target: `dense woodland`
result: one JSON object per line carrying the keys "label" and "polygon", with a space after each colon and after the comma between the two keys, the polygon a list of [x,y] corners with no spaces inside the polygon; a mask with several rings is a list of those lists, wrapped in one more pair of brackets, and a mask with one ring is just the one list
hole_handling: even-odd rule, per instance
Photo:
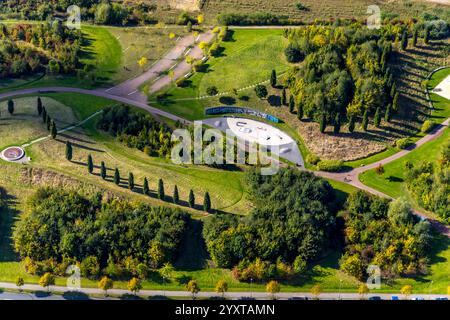
{"label": "dense woodland", "polygon": [[16,77],[28,74],[43,72],[47,72],[51,74],[68,73],[72,73],[78,68],[82,67],[79,58],[81,51],[81,45],[82,37],[80,32],[75,30],[73,31],[67,28],[60,22],[56,22],[52,24],[48,23],[40,24],[19,24],[8,27],[0,23],[0,77]]}
{"label": "dense woodland", "polygon": [[22,258],[29,273],[40,274],[47,272],[63,274],[67,265],[80,262],[83,276],[96,277],[102,273],[117,278],[128,276],[141,276],[147,269],[160,267],[164,262],[173,262],[176,258],[182,237],[186,231],[190,216],[178,210],[162,207],[154,207],[144,204],[137,205],[118,199],[103,201],[100,194],[88,198],[77,193],[46,188],[38,190],[30,201],[30,211],[23,215],[17,224],[13,234],[15,248]]}
{"label": "dense woodland", "polygon": [[256,207],[248,217],[243,218],[227,215],[217,215],[206,221],[204,228],[204,236],[207,248],[215,264],[220,267],[234,268],[233,273],[240,280],[247,281],[251,279],[258,280],[273,278],[285,278],[304,271],[307,264],[320,256],[329,246],[330,237],[334,234],[335,218],[335,212],[333,208],[334,192],[330,185],[325,181],[309,173],[301,172],[291,169],[281,169],[277,175],[271,176],[261,176],[256,169],[250,169],[247,178]]}
{"label": "dense woodland", "polygon": [[151,156],[170,157],[172,147],[171,136],[171,131],[169,127],[163,123],[157,121],[150,115],[146,113],[133,111],[127,106],[117,106],[104,109],[102,115],[97,124],[98,128],[111,134],[131,148],[136,148]]}
{"label": "dense woodland", "polygon": [[360,121],[365,131],[370,118],[373,118],[373,123],[378,127],[383,119],[388,122],[399,110],[399,93],[397,89],[395,75],[390,71],[389,62],[394,47],[404,51],[416,43],[419,36],[427,40],[447,37],[450,33],[449,23],[442,20],[436,20],[415,24],[411,21],[404,23],[400,21],[383,25],[381,29],[371,29],[363,27],[358,23],[343,25],[337,20],[333,26],[323,26],[313,25],[298,29],[286,29],[285,34],[290,43],[285,51],[287,60],[293,63],[303,62],[290,71],[287,81],[288,86],[295,97],[299,119],[306,117],[321,123],[321,132],[325,131],[326,125],[333,125],[336,133],[340,130],[341,122],[348,122],[350,132],[354,130],[355,122]]}
{"label": "dense woodland", "polygon": [[156,23],[152,14],[156,9],[156,4],[141,2],[94,0],[75,0],[71,1],[65,0],[37,0],[33,1],[21,0],[5,0],[0,9],[0,13],[12,18],[35,20],[46,20],[58,18],[65,18],[67,15],[67,8],[71,5],[76,5],[80,7],[80,11],[82,21],[91,21],[99,24],[116,25],[127,25],[151,23]]}
{"label": "dense woodland", "polygon": [[379,266],[383,277],[388,279],[399,276],[423,274],[427,273],[428,256],[431,243],[430,224],[426,221],[422,221],[412,214],[409,204],[402,198],[392,201],[375,197],[360,191],[349,196],[345,210],[341,214],[345,221],[345,239],[346,243],[344,255],[341,259],[340,266],[343,271],[361,280],[367,279],[367,269],[369,265]]}
{"label": "dense woodland", "polygon": [[405,165],[406,177],[405,181],[408,189],[420,206],[435,213],[442,218],[443,221],[450,224],[450,141],[447,141],[442,148],[441,155],[437,162],[433,163],[426,161],[414,165],[408,162]]}

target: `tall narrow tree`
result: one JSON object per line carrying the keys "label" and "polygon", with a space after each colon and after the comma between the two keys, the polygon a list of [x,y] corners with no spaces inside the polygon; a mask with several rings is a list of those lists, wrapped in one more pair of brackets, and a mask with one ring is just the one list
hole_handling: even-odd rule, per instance
{"label": "tall narrow tree", "polygon": [[14,101],[12,100],[8,100],[7,107],[8,107],[8,111],[10,114],[11,115],[15,114],[14,113]]}
{"label": "tall narrow tree", "polygon": [[179,202],[179,194],[178,190],[177,185],[175,185],[173,193],[173,200],[174,204],[178,204]]}
{"label": "tall narrow tree", "polygon": [[320,121],[320,132],[323,133],[325,132],[327,126],[326,115],[325,113],[322,113]]}
{"label": "tall narrow tree", "polygon": [[133,190],[135,185],[134,180],[134,176],[132,172],[129,173],[128,182],[128,188],[131,190]]}
{"label": "tall narrow tree", "polygon": [[362,129],[365,131],[369,130],[368,129],[368,124],[369,120],[368,116],[368,112],[367,110],[364,112],[362,124]]}
{"label": "tall narrow tree", "polygon": [[381,111],[379,106],[376,110],[374,117],[374,124],[376,128],[380,127],[381,121]]}
{"label": "tall narrow tree", "polygon": [[189,206],[190,208],[194,208],[195,206],[195,196],[193,190],[191,189],[189,193],[189,197],[188,200]]}
{"label": "tall narrow tree", "polygon": [[100,174],[102,179],[105,180],[107,176],[107,169],[104,161],[101,162]]}
{"label": "tall narrow tree", "polygon": [[277,85],[277,75],[275,70],[272,70],[272,71],[271,75],[270,80],[271,85],[274,89]]}
{"label": "tall narrow tree", "polygon": [[37,107],[38,115],[40,116],[42,115],[43,107],[42,102],[40,97],[38,97],[37,100]]}
{"label": "tall narrow tree", "polygon": [[51,129],[50,127],[51,137],[54,139],[56,139],[57,133],[57,129],[56,124],[52,119],[51,124]]}
{"label": "tall narrow tree", "polygon": [[45,108],[46,107],[43,107],[42,116],[42,121],[45,125],[47,117],[47,112]]}
{"label": "tall narrow tree", "polygon": [[417,46],[418,36],[418,28],[414,28],[412,42],[413,46],[415,47]]}
{"label": "tall narrow tree", "polygon": [[66,159],[69,161],[71,161],[73,156],[73,150],[72,143],[70,141],[66,141],[66,150],[65,155],[66,153]]}
{"label": "tall narrow tree", "polygon": [[87,160],[87,165],[88,171],[91,175],[93,173],[94,167],[93,159],[91,155],[89,153]]}
{"label": "tall narrow tree", "polygon": [[340,115],[338,114],[336,114],[334,122],[334,126],[333,130],[334,134],[338,134],[339,133],[341,128],[341,124]]}
{"label": "tall narrow tree", "polygon": [[158,184],[158,198],[162,200],[164,200],[165,196],[164,185],[164,183],[162,179],[159,179]]}
{"label": "tall narrow tree", "polygon": [[287,97],[286,90],[283,86],[282,94],[282,98],[281,96],[282,101],[282,105],[287,106]]}
{"label": "tall narrow tree", "polygon": [[50,131],[51,127],[51,119],[48,113],[47,112],[46,122],[46,126],[48,131]]}
{"label": "tall narrow tree", "polygon": [[392,110],[396,112],[398,111],[398,106],[399,108],[398,103],[399,96],[398,91],[394,96],[392,104]]}
{"label": "tall narrow tree", "polygon": [[429,44],[430,32],[430,26],[427,26],[425,29],[424,42],[425,44]]}
{"label": "tall narrow tree", "polygon": [[150,190],[149,189],[149,185],[148,180],[145,176],[143,184],[143,193],[144,195],[148,195]]}
{"label": "tall narrow tree", "polygon": [[349,119],[348,130],[351,133],[353,133],[355,128],[355,116],[352,114],[351,114]]}
{"label": "tall narrow tree", "polygon": [[297,118],[300,120],[302,120],[304,115],[303,103],[304,102],[300,100],[298,103],[297,112]]}
{"label": "tall narrow tree", "polygon": [[401,47],[404,52],[407,49],[408,45],[408,36],[407,31],[404,31],[402,35],[401,43]]}
{"label": "tall narrow tree", "polygon": [[295,99],[293,95],[290,95],[289,104],[289,109],[290,113],[294,113],[295,109]]}
{"label": "tall narrow tree", "polygon": [[390,97],[393,99],[397,91],[396,86],[395,82],[394,84],[393,82],[390,92]]}
{"label": "tall narrow tree", "polygon": [[210,196],[208,192],[206,192],[204,198],[203,208],[205,212],[210,212],[211,210],[211,201]]}
{"label": "tall narrow tree", "polygon": [[115,169],[114,178],[114,182],[116,185],[120,185],[121,178],[120,176],[120,172],[118,168]]}
{"label": "tall narrow tree", "polygon": [[386,109],[384,119],[386,122],[390,122],[391,118],[391,104],[388,104]]}

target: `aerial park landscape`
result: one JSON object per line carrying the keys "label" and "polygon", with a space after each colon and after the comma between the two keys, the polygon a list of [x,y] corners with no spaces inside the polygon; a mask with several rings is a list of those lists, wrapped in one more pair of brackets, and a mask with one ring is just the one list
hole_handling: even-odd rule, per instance
{"label": "aerial park landscape", "polygon": [[[67,9],[62,1],[52,0],[48,11],[43,1],[16,6],[9,0],[0,8],[0,288],[15,299],[27,298],[22,293],[46,292],[42,297],[58,299],[74,292],[94,298],[129,299],[279,299],[428,299],[447,299],[450,292],[450,5],[432,1],[364,1],[324,1],[320,6],[312,0],[268,2],[255,14],[251,9],[253,0],[243,1],[238,10],[225,1],[134,2],[82,1]],[[77,288],[66,285],[76,274]],[[265,175],[268,166],[277,170]],[[189,161],[174,161],[175,156]]]}

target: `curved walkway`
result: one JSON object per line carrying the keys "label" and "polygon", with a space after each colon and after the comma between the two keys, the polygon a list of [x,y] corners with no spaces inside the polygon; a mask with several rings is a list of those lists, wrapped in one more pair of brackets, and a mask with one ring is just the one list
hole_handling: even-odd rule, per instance
{"label": "curved walkway", "polygon": [[185,119],[168,112],[152,107],[148,104],[124,97],[116,95],[110,94],[101,89],[93,90],[84,89],[71,87],[40,87],[38,88],[34,88],[24,89],[13,91],[5,93],[0,93],[0,100],[24,95],[42,94],[49,93],[76,93],[96,96],[112,100],[137,107],[145,110],[153,114],[158,115],[177,121],[177,120],[186,123],[191,123]]}
{"label": "curved walkway", "polygon": [[[399,159],[423,145],[441,136],[450,123],[450,117],[442,123],[438,125],[427,135],[419,140],[411,147],[405,150],[403,150],[389,157],[362,167],[356,168],[346,172],[337,173],[318,171],[314,171],[315,175],[334,180],[345,183],[378,196],[390,198],[391,197],[362,183],[359,179],[359,175],[369,170],[374,169],[379,166],[383,166],[389,163]],[[450,238],[450,226],[447,226],[434,219],[429,219],[429,217],[416,209],[413,213],[423,218],[427,218],[433,226],[436,229]],[[444,69],[449,67],[441,67],[432,71],[427,78],[428,80],[435,72]],[[433,106],[427,90],[426,95],[429,104],[432,108]]]}

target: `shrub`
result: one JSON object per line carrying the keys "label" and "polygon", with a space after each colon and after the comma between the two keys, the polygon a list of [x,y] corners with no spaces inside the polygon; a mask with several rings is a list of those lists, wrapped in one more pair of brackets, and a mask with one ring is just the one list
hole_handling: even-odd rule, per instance
{"label": "shrub", "polygon": [[304,58],[304,54],[295,46],[291,44],[289,44],[287,48],[285,50],[285,55],[288,62],[292,63],[296,63],[301,62]]}
{"label": "shrub", "polygon": [[409,147],[415,143],[409,138],[403,138],[398,140],[397,139],[396,144],[397,148],[401,149],[405,149]]}
{"label": "shrub", "polygon": [[206,89],[206,93],[210,96],[216,96],[218,94],[218,90],[217,87],[213,86],[211,86]]}
{"label": "shrub", "polygon": [[339,160],[322,160],[317,163],[317,165],[318,169],[322,171],[335,172],[342,170],[343,166],[343,161]]}
{"label": "shrub", "polygon": [[422,124],[421,131],[423,133],[429,133],[436,125],[437,124],[433,121],[431,120],[427,120]]}
{"label": "shrub", "polygon": [[176,86],[179,87],[187,87],[188,85],[188,80],[184,77],[182,77],[176,80]]}
{"label": "shrub", "polygon": [[309,164],[316,165],[320,162],[320,158],[317,156],[313,154],[308,154],[306,158],[306,160]]}
{"label": "shrub", "polygon": [[193,65],[193,68],[195,72],[206,72],[207,68],[207,66],[203,61],[199,60],[200,61],[196,61]]}

